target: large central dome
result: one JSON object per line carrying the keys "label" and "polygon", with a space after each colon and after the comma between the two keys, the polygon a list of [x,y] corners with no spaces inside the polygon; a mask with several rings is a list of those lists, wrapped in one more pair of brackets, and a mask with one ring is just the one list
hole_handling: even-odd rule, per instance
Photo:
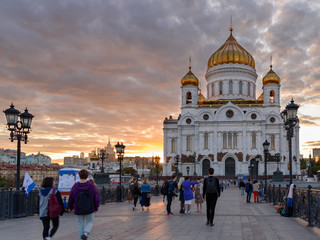
{"label": "large central dome", "polygon": [[249,52],[244,49],[236,40],[233,36],[232,33],[232,28],[230,28],[230,36],[225,42],[216,52],[212,54],[208,61],[208,69],[213,66],[222,64],[233,63],[243,64],[248,65],[254,68],[255,68],[255,63],[254,59]]}

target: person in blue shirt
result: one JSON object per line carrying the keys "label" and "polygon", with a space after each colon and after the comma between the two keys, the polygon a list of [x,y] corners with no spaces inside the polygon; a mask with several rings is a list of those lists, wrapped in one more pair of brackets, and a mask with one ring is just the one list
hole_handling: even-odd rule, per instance
{"label": "person in blue shirt", "polygon": [[176,184],[177,177],[174,173],[172,176],[172,180],[170,180],[168,186],[167,203],[167,215],[172,215],[173,213],[171,211],[171,205],[173,197],[176,196],[177,182]]}
{"label": "person in blue shirt", "polygon": [[199,183],[198,181],[189,181],[190,177],[186,175],[185,180],[182,184],[183,189],[184,191],[184,195],[185,207],[186,213],[190,214],[191,212],[191,203],[192,199],[194,199],[193,193],[191,189],[191,186],[195,185]]}
{"label": "person in blue shirt", "polygon": [[145,178],[142,185],[141,186],[142,199],[141,202],[142,211],[144,211],[144,207],[147,207],[147,211],[149,211],[150,202],[151,196],[150,191],[151,193],[151,187],[149,183],[148,184],[148,180],[149,179]]}

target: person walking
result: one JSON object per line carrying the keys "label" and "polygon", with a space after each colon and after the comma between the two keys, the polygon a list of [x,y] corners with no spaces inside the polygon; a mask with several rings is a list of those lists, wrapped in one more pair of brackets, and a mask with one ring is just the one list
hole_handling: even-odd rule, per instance
{"label": "person walking", "polygon": [[78,172],[80,178],[80,182],[75,183],[70,192],[68,204],[68,208],[72,211],[74,211],[74,214],[77,215],[78,221],[78,230],[79,238],[83,240],[87,239],[93,225],[94,217],[94,212],[97,212],[100,205],[100,198],[97,189],[94,184],[87,180],[89,173],[86,169],[83,169]]}
{"label": "person walking", "polygon": [[[43,231],[42,235],[44,240],[50,240],[56,232],[59,226],[59,215],[53,218],[50,218],[49,209],[49,199],[53,197],[52,195],[54,194],[61,208],[60,212],[60,216],[62,216],[64,211],[63,201],[62,200],[60,192],[55,188],[54,187],[55,183],[54,182],[54,178],[50,177],[46,177],[43,181],[41,187],[41,189],[38,196],[39,216],[42,222],[43,226]],[[51,220],[53,226],[49,235],[50,226],[50,222]]]}
{"label": "person walking", "polygon": [[180,213],[183,213],[181,214],[185,213],[184,200],[184,192],[182,186],[182,184],[185,179],[184,177],[180,177],[178,184],[179,195],[180,207]]}
{"label": "person walking", "polygon": [[176,194],[177,182],[176,184],[177,176],[174,174],[173,174],[170,181],[169,182],[168,186],[167,203],[167,215],[172,215],[173,213],[171,211],[171,204],[174,196],[176,196]]}
{"label": "person walking", "polygon": [[165,203],[165,199],[168,193],[168,188],[169,184],[168,179],[164,179],[164,181],[161,188],[161,193],[163,196],[163,203]]}
{"label": "person walking", "polygon": [[243,180],[241,180],[239,184],[240,189],[241,191],[241,195],[244,195],[245,184]]}
{"label": "person walking", "polygon": [[[199,183],[195,185],[194,192],[195,202],[197,206],[197,212],[202,212],[202,208],[203,198],[201,192],[201,182],[199,182]],[[202,179],[198,178],[198,182],[199,181]]]}
{"label": "person walking", "polygon": [[247,203],[251,203],[251,196],[253,188],[251,182],[249,178],[248,181],[245,185],[245,190],[247,194]]}
{"label": "person walking", "polygon": [[259,184],[257,180],[255,180],[253,186],[254,201],[255,203],[259,203]]}
{"label": "person walking", "polygon": [[213,222],[215,213],[215,209],[217,200],[220,195],[220,187],[219,180],[213,176],[214,172],[214,168],[209,168],[208,172],[209,176],[209,177],[205,179],[203,186],[203,198],[206,199],[207,215],[207,220],[206,225],[214,226]]}
{"label": "person walking", "polygon": [[132,194],[133,200],[133,205],[132,210],[134,211],[136,208],[137,202],[140,195],[141,197],[141,192],[139,188],[139,185],[136,178],[133,178],[133,179],[130,185],[130,189]]}
{"label": "person walking", "polygon": [[223,180],[220,184],[220,191],[223,192],[224,188],[224,184]]}
{"label": "person walking", "polygon": [[149,183],[148,184],[148,180],[149,179],[145,178],[142,185],[141,186],[142,199],[141,201],[142,211],[144,211],[144,207],[147,207],[147,211],[149,211],[150,202],[151,198],[151,187]]}
{"label": "person walking", "polygon": [[190,214],[191,212],[191,205],[192,199],[194,199],[193,193],[191,189],[191,186],[195,186],[193,185],[200,183],[197,181],[192,181],[188,180],[191,178],[188,176],[186,176],[185,179],[185,181],[183,181],[182,186],[184,193],[185,209],[186,213]]}

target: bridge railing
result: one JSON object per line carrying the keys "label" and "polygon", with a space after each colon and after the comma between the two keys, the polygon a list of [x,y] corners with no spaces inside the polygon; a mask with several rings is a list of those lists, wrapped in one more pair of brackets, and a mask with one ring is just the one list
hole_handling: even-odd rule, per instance
{"label": "bridge railing", "polygon": [[[298,188],[297,189],[295,185],[293,190],[292,207],[292,217],[298,217],[307,221],[309,227],[315,226],[320,228],[320,190],[312,189],[311,185],[309,185],[308,188]],[[288,201],[289,185],[283,186],[279,185],[277,186],[269,184],[266,189],[265,194],[266,192],[266,201],[275,205],[280,204],[288,208]]]}

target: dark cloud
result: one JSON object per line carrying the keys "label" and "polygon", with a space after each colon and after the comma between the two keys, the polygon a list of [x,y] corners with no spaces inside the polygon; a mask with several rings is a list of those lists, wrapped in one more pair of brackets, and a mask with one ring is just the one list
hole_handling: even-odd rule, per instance
{"label": "dark cloud", "polygon": [[[21,111],[26,105],[35,116],[29,144],[23,147],[25,151],[34,152],[60,153],[71,151],[88,151],[93,147],[105,144],[110,137],[115,142],[122,139],[129,146],[128,151],[148,151],[161,150],[162,134],[162,121],[166,116],[179,114],[180,102],[180,79],[188,71],[188,57],[192,56],[193,71],[200,79],[202,90],[206,89],[204,77],[208,58],[228,38],[229,20],[233,15],[234,35],[240,44],[250,52],[256,61],[257,78],[257,92],[261,94],[261,79],[269,71],[269,56],[273,55],[274,69],[281,78],[282,107],[293,97],[303,107],[309,104],[319,104],[319,99],[314,97],[320,94],[319,74],[320,54],[319,20],[319,7],[310,2],[288,1],[271,3],[267,1],[209,1],[205,0],[193,1],[189,0],[167,1],[125,1],[121,0],[101,1],[97,0],[87,1],[70,0],[62,1],[4,1],[0,2],[0,104],[4,110],[12,100]],[[2,129],[0,141],[4,147],[15,148],[8,140],[7,132]],[[299,123],[307,125],[317,124],[315,120],[304,116]]]}

